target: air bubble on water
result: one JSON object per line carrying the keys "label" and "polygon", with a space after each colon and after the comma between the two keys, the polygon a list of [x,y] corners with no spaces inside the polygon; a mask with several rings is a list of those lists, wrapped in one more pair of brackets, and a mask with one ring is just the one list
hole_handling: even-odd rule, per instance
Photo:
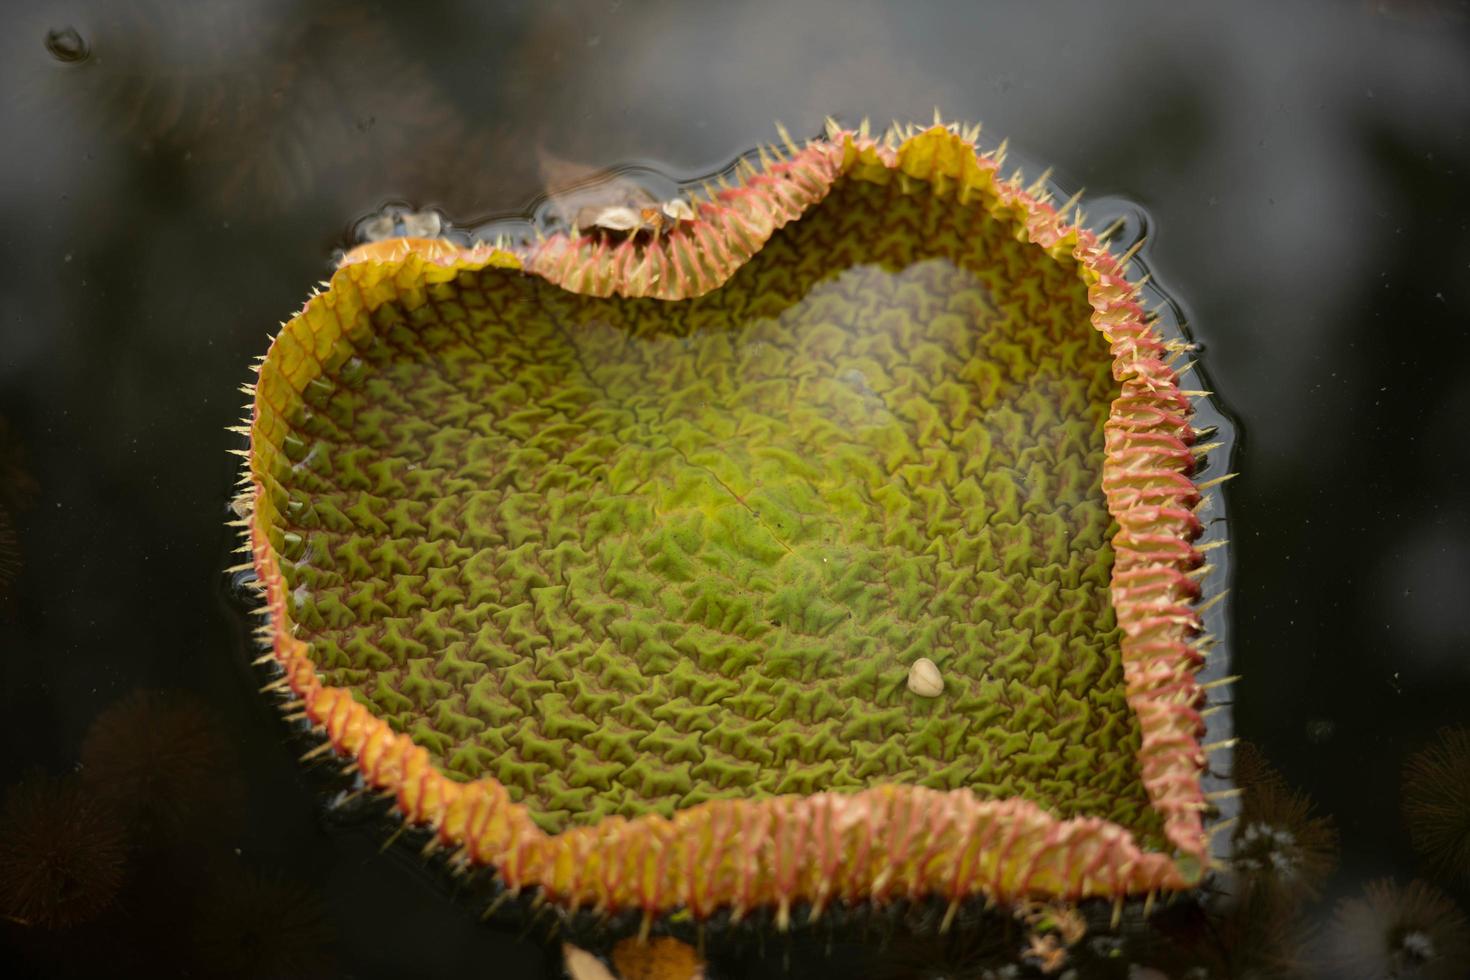
{"label": "air bubble on water", "polygon": [[68,26],[60,28],[54,28],[47,31],[44,41],[47,51],[58,61],[69,64],[81,63],[90,57],[90,49],[85,40],[75,28]]}

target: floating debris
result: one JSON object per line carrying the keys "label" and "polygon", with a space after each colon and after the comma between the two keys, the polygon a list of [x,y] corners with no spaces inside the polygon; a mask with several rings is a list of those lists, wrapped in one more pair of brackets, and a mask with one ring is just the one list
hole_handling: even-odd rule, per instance
{"label": "floating debris", "polygon": [[359,223],[357,233],[359,241],[371,243],[399,237],[438,239],[445,230],[445,223],[441,214],[433,209],[414,211],[399,207],[391,206]]}
{"label": "floating debris", "polygon": [[695,211],[685,199],[674,199],[647,206],[636,208],[621,205],[609,207],[585,207],[579,211],[576,223],[578,231],[584,234],[602,233],[611,237],[621,238],[660,237],[668,234],[681,225],[695,220]]}
{"label": "floating debris", "polygon": [[570,980],[619,980],[604,962],[588,951],[569,943],[562,943],[563,968]]}

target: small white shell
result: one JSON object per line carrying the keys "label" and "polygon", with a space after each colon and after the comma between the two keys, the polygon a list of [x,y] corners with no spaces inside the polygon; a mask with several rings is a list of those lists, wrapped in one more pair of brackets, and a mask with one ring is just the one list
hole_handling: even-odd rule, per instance
{"label": "small white shell", "polygon": [[677,198],[662,203],[662,211],[668,218],[680,221],[695,221],[695,213],[691,205],[685,199]]}
{"label": "small white shell", "polygon": [[601,209],[592,220],[592,226],[612,231],[632,231],[642,226],[643,220],[639,212],[629,207],[615,206]]}
{"label": "small white shell", "polygon": [[937,697],[944,691],[944,681],[936,664],[930,658],[920,658],[911,665],[908,678],[908,689],[916,695],[929,698]]}

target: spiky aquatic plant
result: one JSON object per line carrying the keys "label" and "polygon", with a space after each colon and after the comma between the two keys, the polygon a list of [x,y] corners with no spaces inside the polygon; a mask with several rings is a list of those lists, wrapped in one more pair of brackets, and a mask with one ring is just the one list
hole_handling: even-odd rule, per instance
{"label": "spiky aquatic plant", "polygon": [[199,906],[190,934],[194,955],[201,968],[213,976],[310,978],[340,976],[332,949],[336,937],[322,896],[309,886],[278,875],[262,874],[228,863],[212,873],[210,886]]}
{"label": "spiky aquatic plant", "polygon": [[16,526],[16,518],[33,503],[38,491],[38,485],[26,466],[23,447],[12,431],[8,419],[0,415],[0,614],[8,614],[11,598],[11,588],[23,567],[23,558]]}
{"label": "spiky aquatic plant", "polygon": [[73,777],[57,779],[35,774],[6,789],[3,809],[0,813],[0,915],[23,926],[52,929],[63,928],[93,919],[109,906],[123,883],[126,857],[125,835],[118,817]]}
{"label": "spiky aquatic plant", "polygon": [[243,815],[244,789],[238,776],[231,746],[204,704],[183,691],[138,689],[104,709],[90,725],[81,747],[81,775],[91,790],[127,821],[135,838],[172,841],[183,835],[212,834],[235,829]]}
{"label": "spiky aquatic plant", "polygon": [[1332,818],[1317,814],[1310,796],[1290,786],[1252,745],[1242,744],[1235,752],[1235,779],[1243,794],[1243,802],[1233,836],[1232,865],[1245,892],[1266,892],[1252,896],[1257,903],[1296,904],[1301,898],[1314,894],[1336,863],[1337,835]]}
{"label": "spiky aquatic plant", "polygon": [[[266,591],[267,639],[293,710],[467,866],[491,866],[511,893],[532,887],[561,908],[706,916],[772,908],[782,928],[798,902],[814,917],[831,904],[936,896],[950,900],[946,925],[964,899],[1123,897],[1194,886],[1208,867],[1196,538],[1200,532],[1190,400],[1169,363],[1187,347],[1157,334],[1120,257],[1036,186],[1001,177],[1001,153],[978,154],[972,134],[937,125],[875,139],[863,128],[773,153],[654,234],[563,233],[517,248],[402,239],[361,246],[274,340],[251,393],[244,547]],[[929,658],[944,682],[909,688],[911,666]]]}
{"label": "spiky aquatic plant", "polygon": [[1119,958],[1138,967],[1126,976],[1185,977],[1195,980],[1296,980],[1318,976],[1320,963],[1314,953],[1314,930],[1297,903],[1282,900],[1285,895],[1256,888],[1235,894],[1217,893],[1201,895],[1201,901],[1183,901],[1129,930]]}
{"label": "spiky aquatic plant", "polygon": [[1470,923],[1449,898],[1425,882],[1415,881],[1404,887],[1386,878],[1368,884],[1361,898],[1345,900],[1339,904],[1326,940],[1335,976],[1360,980],[1444,980],[1462,977],[1470,957]]}
{"label": "spiky aquatic plant", "polygon": [[1405,765],[1403,773],[1402,808],[1414,847],[1440,871],[1470,880],[1470,728],[1442,728],[1435,742],[1412,756]]}

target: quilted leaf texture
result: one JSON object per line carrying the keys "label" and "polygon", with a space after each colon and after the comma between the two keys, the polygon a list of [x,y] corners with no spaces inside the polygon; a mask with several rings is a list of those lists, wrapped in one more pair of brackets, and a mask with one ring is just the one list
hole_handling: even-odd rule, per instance
{"label": "quilted leaf texture", "polygon": [[[897,139],[843,131],[777,155],[739,184],[712,193],[667,234],[624,241],[560,234],[519,252],[404,238],[358,248],[273,342],[252,392],[249,545],[267,592],[273,650],[307,720],[466,863],[492,866],[511,890],[534,886],[562,906],[696,915],[807,903],[928,895],[1006,899],[1129,895],[1195,885],[1206,864],[1197,633],[1190,408],[1117,257],[947,126]],[[906,682],[917,659],[932,659],[945,681],[938,697],[917,697]]]}

